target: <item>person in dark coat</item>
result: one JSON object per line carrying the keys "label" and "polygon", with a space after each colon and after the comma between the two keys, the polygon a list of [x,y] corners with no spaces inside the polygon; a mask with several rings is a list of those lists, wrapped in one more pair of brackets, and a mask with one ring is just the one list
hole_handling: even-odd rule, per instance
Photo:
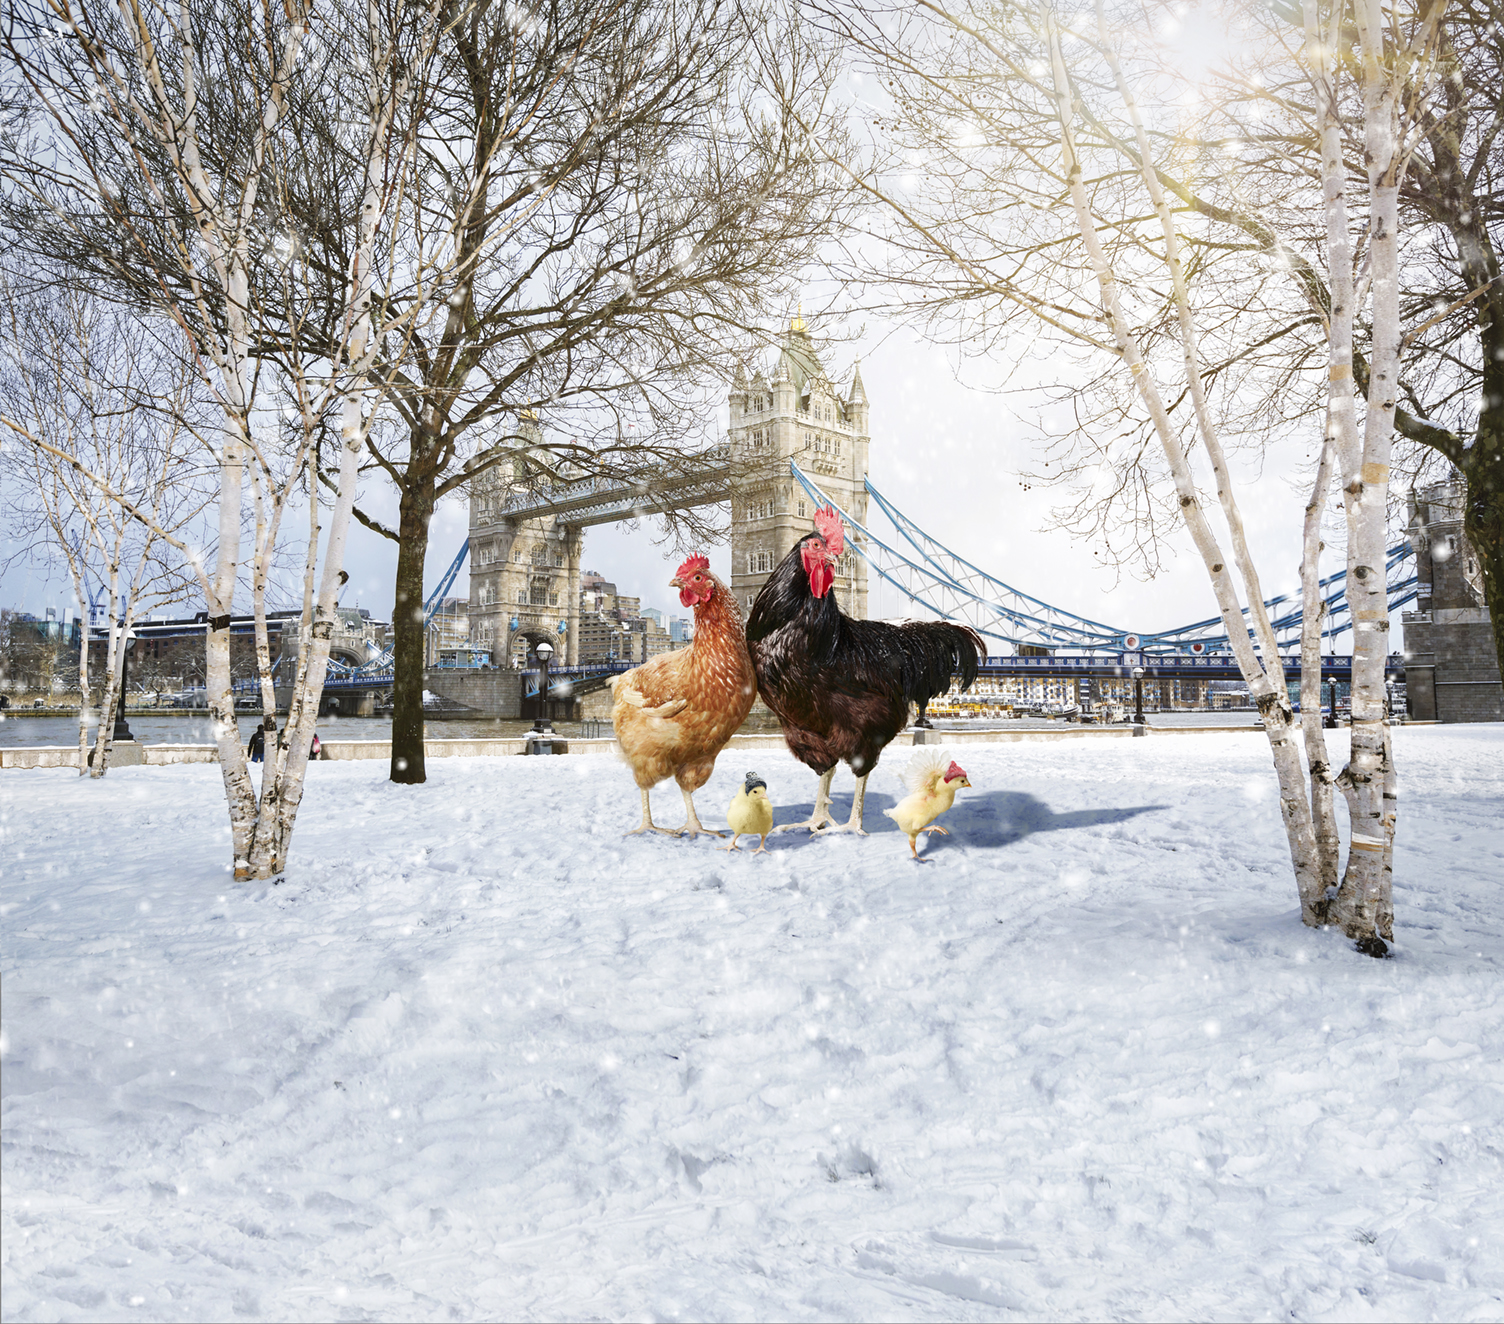
{"label": "person in dark coat", "polygon": [[250,738],[247,748],[247,754],[250,761],[258,763],[264,761],[265,739],[264,725],[258,725]]}

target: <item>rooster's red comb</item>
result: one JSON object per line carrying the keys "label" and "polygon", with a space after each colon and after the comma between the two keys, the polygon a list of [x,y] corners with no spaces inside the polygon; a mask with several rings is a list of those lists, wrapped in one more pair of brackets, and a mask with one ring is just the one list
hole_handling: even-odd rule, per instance
{"label": "rooster's red comb", "polygon": [[953,759],[950,763],[943,780],[947,783],[952,780],[968,778],[964,771]]}
{"label": "rooster's red comb", "polygon": [[676,573],[676,577],[683,579],[687,578],[697,571],[708,571],[710,567],[709,559],[703,555],[696,554],[689,557],[683,562]]}
{"label": "rooster's red comb", "polygon": [[816,531],[826,544],[832,554],[838,556],[844,551],[844,533],[842,523],[832,505],[816,511],[814,518],[814,523]]}

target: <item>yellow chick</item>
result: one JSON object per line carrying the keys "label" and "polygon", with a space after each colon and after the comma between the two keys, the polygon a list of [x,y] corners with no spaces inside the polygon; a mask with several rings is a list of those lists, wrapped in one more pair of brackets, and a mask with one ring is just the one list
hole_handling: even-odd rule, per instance
{"label": "yellow chick", "polygon": [[919,862],[930,862],[917,856],[917,836],[926,832],[948,835],[947,829],[932,824],[933,820],[951,808],[958,789],[972,785],[959,765],[938,751],[921,748],[912,758],[901,776],[911,793],[892,808],[884,811],[908,835],[913,857]]}
{"label": "yellow chick", "polygon": [[740,834],[760,835],[761,839],[759,847],[751,853],[766,853],[766,839],[773,826],[773,807],[767,796],[766,783],[754,772],[748,772],[743,787],[732,800],[727,814],[728,822],[733,834],[730,844],[724,849],[728,851],[738,850],[737,840]]}

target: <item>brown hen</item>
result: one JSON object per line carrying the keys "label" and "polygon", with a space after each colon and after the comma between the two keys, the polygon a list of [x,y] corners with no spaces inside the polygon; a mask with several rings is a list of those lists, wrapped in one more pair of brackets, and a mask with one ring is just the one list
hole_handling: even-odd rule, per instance
{"label": "brown hen", "polygon": [[[688,557],[670,583],[680,590],[681,605],[694,607],[695,632],[690,648],[662,654],[614,679],[612,719],[619,745],[642,795],[643,822],[632,834],[652,831],[675,835],[722,835],[700,825],[692,797],[711,777],[718,753],[746,719],[755,698],[756,680],[747,651],[742,616],[731,591],[711,572],[705,556]],[[686,823],[678,829],[659,828],[651,819],[649,790],[671,774],[680,786],[686,806]]]}

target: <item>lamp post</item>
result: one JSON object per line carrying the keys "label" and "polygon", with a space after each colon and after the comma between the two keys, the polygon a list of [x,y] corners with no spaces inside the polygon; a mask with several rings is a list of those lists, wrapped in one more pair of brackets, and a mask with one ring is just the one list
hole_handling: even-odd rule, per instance
{"label": "lamp post", "polygon": [[1144,667],[1135,667],[1132,672],[1135,683],[1135,706],[1134,723],[1142,726],[1145,722],[1143,710],[1143,685]]}
{"label": "lamp post", "polygon": [[111,742],[134,742],[134,737],[129,728],[126,716],[126,696],[128,684],[128,665],[130,646],[134,639],[133,632],[127,631],[121,639],[121,681],[117,708]]}
{"label": "lamp post", "polygon": [[546,640],[537,644],[535,650],[540,662],[541,671],[539,695],[540,715],[535,722],[533,732],[540,736],[550,736],[554,735],[548,716],[548,679],[549,661],[555,650]]}
{"label": "lamp post", "polygon": [[1329,696],[1328,713],[1323,724],[1327,729],[1334,729],[1338,727],[1337,714],[1337,682],[1335,677],[1329,677],[1327,682]]}

